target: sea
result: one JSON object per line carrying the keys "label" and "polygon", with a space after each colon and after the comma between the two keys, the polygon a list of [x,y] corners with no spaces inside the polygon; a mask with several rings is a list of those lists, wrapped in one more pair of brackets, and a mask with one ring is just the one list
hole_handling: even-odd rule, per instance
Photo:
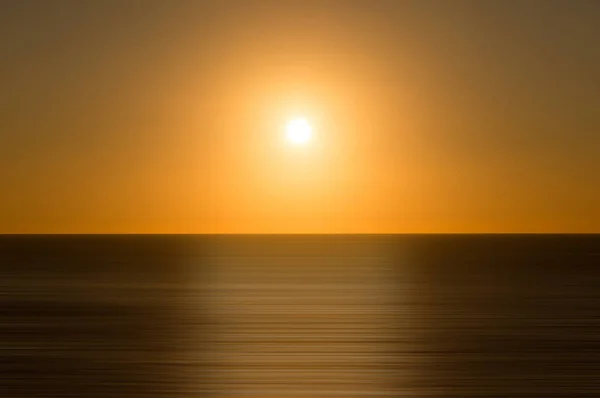
{"label": "sea", "polygon": [[326,397],[479,397],[483,398],[536,397],[600,397],[600,235],[0,235],[0,397],[82,397],[93,398],[162,397],[317,398]]}

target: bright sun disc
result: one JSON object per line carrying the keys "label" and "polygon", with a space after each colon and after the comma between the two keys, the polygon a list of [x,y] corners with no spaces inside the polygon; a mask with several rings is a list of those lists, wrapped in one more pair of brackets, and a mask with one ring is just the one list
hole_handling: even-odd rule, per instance
{"label": "bright sun disc", "polygon": [[309,123],[304,119],[294,119],[288,123],[287,127],[286,132],[287,139],[291,142],[295,144],[302,144],[306,143],[311,140],[312,134],[312,129]]}

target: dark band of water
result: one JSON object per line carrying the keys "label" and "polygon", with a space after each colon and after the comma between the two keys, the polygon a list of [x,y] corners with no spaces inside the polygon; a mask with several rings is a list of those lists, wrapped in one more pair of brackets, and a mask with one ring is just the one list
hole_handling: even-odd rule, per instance
{"label": "dark band of water", "polygon": [[161,396],[194,397],[349,397],[353,396],[436,397],[597,397],[600,392],[600,236],[588,235],[316,235],[269,236],[0,236],[0,397],[142,397]]}

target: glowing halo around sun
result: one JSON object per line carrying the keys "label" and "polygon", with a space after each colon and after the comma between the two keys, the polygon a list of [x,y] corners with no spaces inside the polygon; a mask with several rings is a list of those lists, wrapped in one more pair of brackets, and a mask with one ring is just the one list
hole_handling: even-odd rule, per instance
{"label": "glowing halo around sun", "polygon": [[286,130],[286,137],[289,142],[295,145],[300,145],[307,144],[312,138],[312,129],[310,125],[306,119],[302,118],[292,119],[287,125]]}

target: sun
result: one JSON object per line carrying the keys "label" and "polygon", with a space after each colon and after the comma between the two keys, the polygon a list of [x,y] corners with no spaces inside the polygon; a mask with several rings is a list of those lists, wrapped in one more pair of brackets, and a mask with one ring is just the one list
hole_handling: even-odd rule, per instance
{"label": "sun", "polygon": [[287,125],[286,132],[286,136],[287,140],[293,144],[299,145],[308,143],[312,137],[312,129],[310,125],[306,119],[302,118],[298,118],[290,121]]}

